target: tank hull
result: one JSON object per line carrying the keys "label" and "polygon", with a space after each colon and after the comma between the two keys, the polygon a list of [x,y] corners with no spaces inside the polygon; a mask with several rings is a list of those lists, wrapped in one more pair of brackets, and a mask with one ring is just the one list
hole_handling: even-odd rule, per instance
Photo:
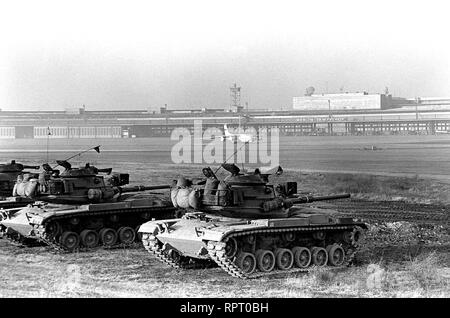
{"label": "tank hull", "polygon": [[[363,222],[350,218],[335,216],[335,211],[316,209],[299,209],[288,218],[242,219],[219,217],[213,215],[201,213],[187,214],[180,219],[170,220],[151,221],[141,225],[139,231],[142,235],[143,244],[148,251],[170,266],[177,268],[181,268],[209,262],[219,266],[230,275],[241,278],[253,278],[280,272],[308,271],[312,265],[338,267],[350,264],[360,245],[362,236],[366,226]],[[310,254],[310,262],[295,264],[294,258],[301,249],[307,249],[306,254]],[[260,253],[266,253],[274,264],[268,268],[264,268],[264,257]],[[280,261],[283,257],[292,259],[292,263],[284,264]],[[247,261],[254,262],[254,267],[246,268]],[[334,261],[323,260],[324,256],[338,259]]]}
{"label": "tank hull", "polygon": [[136,231],[139,225],[148,220],[174,217],[175,209],[170,202],[159,198],[146,198],[144,199],[132,199],[121,202],[78,205],[65,205],[41,202],[40,201],[12,213],[3,216],[0,225],[5,236],[15,240],[22,239],[22,243],[26,244],[31,241],[39,241],[51,246],[57,250],[74,251],[104,246],[108,247],[120,245],[131,245],[136,239],[137,235]]}

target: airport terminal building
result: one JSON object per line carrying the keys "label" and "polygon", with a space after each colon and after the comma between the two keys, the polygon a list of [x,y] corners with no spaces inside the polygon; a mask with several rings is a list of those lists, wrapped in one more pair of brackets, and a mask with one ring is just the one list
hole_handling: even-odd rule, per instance
{"label": "airport terminal building", "polygon": [[0,111],[0,139],[41,138],[132,138],[169,136],[174,128],[182,127],[193,130],[194,121],[201,121],[203,128],[214,127],[222,129],[224,124],[228,124],[231,128],[239,126],[251,126],[257,129],[277,127],[283,135],[347,135],[376,134],[425,134],[446,133],[450,131],[450,98],[400,98],[382,94],[370,94],[364,92],[356,93],[322,94],[293,97],[292,110],[245,110],[241,108],[234,110],[200,108],[174,110],[163,107],[158,111],[138,110],[112,111],[96,111],[83,108],[74,108],[61,111]]}
{"label": "airport terminal building", "polygon": [[391,95],[377,94],[369,94],[365,92],[360,93],[356,93],[322,94],[297,97],[293,98],[293,110],[314,111],[322,110],[323,111],[329,110],[334,111],[357,110],[379,110],[392,108],[393,104],[392,97]]}

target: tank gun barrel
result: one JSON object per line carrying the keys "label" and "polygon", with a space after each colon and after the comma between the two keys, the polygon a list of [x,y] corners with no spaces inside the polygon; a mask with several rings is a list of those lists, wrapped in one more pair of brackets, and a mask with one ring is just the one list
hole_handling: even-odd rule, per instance
{"label": "tank gun barrel", "polygon": [[23,165],[23,169],[33,169],[37,170],[40,169],[40,166],[25,165]]}
{"label": "tank gun barrel", "polygon": [[140,186],[135,186],[119,187],[120,191],[123,193],[134,192],[138,192],[150,190],[171,189],[170,188],[172,187],[169,185],[162,185],[150,186],[146,186],[138,185]]}
{"label": "tank gun barrel", "polygon": [[293,199],[289,199],[289,201],[293,204],[299,204],[312,202],[317,201],[334,200],[348,198],[350,197],[350,194],[346,193],[347,194],[343,194],[324,196],[301,196]]}
{"label": "tank gun barrel", "polygon": [[4,173],[19,172],[23,171],[25,169],[34,169],[38,170],[40,167],[41,166],[24,165],[19,163],[15,163],[14,160],[12,163],[4,164],[0,164],[0,172]]}

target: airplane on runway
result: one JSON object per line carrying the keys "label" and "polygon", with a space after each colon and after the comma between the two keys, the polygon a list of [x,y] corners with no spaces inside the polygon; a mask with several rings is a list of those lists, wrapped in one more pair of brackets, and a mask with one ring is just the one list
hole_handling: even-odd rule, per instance
{"label": "airplane on runway", "polygon": [[435,130],[435,134],[450,134],[450,131],[448,130]]}
{"label": "airplane on runway", "polygon": [[236,142],[239,141],[245,143],[256,141],[259,139],[257,136],[251,134],[243,133],[231,133],[228,128],[226,123],[225,125],[224,123],[224,135],[222,136],[218,136],[221,140],[222,141],[228,140]]}

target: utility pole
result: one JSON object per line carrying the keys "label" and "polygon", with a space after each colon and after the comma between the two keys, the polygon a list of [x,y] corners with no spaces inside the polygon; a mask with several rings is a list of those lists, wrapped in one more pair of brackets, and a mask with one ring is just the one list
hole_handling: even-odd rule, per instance
{"label": "utility pole", "polygon": [[231,87],[230,88],[230,95],[231,99],[230,110],[231,111],[236,108],[236,112],[241,106],[240,102],[241,92],[241,87],[238,87],[236,83],[233,83],[235,84]]}
{"label": "utility pole", "polygon": [[49,160],[49,139],[50,135],[52,135],[49,125],[47,128],[47,135],[46,152],[46,161],[48,164]]}
{"label": "utility pole", "polygon": [[328,128],[328,134],[331,135],[332,133],[332,121],[331,104],[331,100],[329,99],[328,98],[329,113],[328,126],[327,124]]}
{"label": "utility pole", "polygon": [[415,104],[416,120],[418,120],[418,106],[420,99],[419,97],[416,97],[415,100],[416,103]]}
{"label": "utility pole", "polygon": [[333,117],[332,116],[331,111],[331,101],[332,100],[328,99],[329,113],[329,118]]}

